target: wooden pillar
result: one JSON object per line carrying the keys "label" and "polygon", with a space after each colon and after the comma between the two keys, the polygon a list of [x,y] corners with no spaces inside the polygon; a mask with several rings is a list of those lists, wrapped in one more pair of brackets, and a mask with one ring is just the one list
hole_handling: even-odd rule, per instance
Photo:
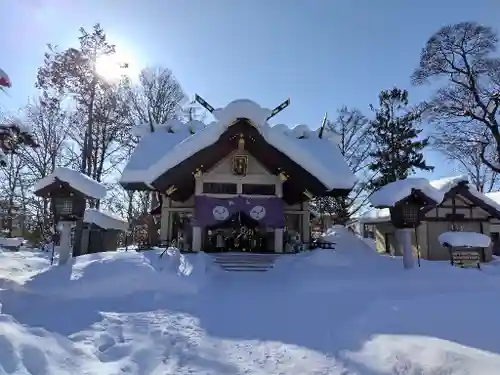
{"label": "wooden pillar", "polygon": [[160,242],[165,242],[169,240],[170,224],[169,219],[170,213],[168,209],[170,206],[170,199],[164,196],[163,198],[163,202],[161,211],[160,226]]}
{"label": "wooden pillar", "polygon": [[192,250],[194,251],[198,251],[202,250],[202,234],[201,227],[197,226],[193,226],[192,241]]}
{"label": "wooden pillar", "polygon": [[274,230],[274,251],[278,253],[282,253],[283,251],[283,237],[284,229],[282,228],[277,228],[275,229]]}
{"label": "wooden pillar", "polygon": [[306,243],[310,241],[310,218],[309,203],[305,201],[302,205],[302,210],[306,212],[304,213],[303,211],[302,216],[302,226],[301,224],[302,229],[301,238],[303,243]]}

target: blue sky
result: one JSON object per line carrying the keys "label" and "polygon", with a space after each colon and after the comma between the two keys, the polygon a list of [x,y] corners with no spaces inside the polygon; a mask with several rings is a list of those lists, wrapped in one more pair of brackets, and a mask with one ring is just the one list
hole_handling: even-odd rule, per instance
{"label": "blue sky", "polygon": [[[136,67],[159,64],[170,68],[190,95],[198,93],[216,108],[238,98],[249,98],[264,106],[274,107],[290,96],[292,105],[276,117],[276,121],[291,125],[304,123],[314,128],[319,126],[326,110],[332,115],[342,105],[357,107],[369,115],[369,103],[376,104],[379,91],[396,86],[410,89],[410,99],[415,102],[427,98],[431,91],[429,87],[415,88],[410,86],[409,77],[418,62],[420,51],[431,34],[445,24],[471,20],[500,28],[500,0],[421,0],[417,1],[383,0],[158,0],[2,0],[4,16],[0,25],[0,40],[3,47],[1,66],[10,76],[14,86],[0,104],[5,108],[14,110],[25,103],[35,92],[33,88],[37,67],[41,64],[47,42],[64,47],[76,44],[79,26],[90,28],[99,21],[121,54],[130,57],[130,63]],[[437,166],[432,178],[453,174],[452,166],[431,151],[427,156],[429,163]]]}

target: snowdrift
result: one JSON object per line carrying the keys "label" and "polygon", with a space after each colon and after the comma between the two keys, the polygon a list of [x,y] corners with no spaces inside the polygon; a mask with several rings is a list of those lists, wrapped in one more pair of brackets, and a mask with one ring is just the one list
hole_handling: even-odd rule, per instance
{"label": "snowdrift", "polygon": [[52,267],[44,272],[38,274],[25,283],[25,289],[30,292],[40,294],[63,296],[75,299],[105,297],[118,297],[140,292],[148,292],[157,291],[173,293],[196,293],[203,284],[209,265],[209,260],[206,254],[202,253],[190,256],[182,255],[176,248],[170,248],[161,256],[162,252],[154,250],[142,252],[131,251],[123,252],[107,252],[83,255],[74,259],[72,264]]}
{"label": "snowdrift", "polygon": [[500,364],[500,329],[494,318],[500,314],[500,304],[495,297],[500,283],[500,262],[492,261],[481,270],[452,267],[448,262],[422,262],[422,268],[403,270],[401,259],[378,255],[358,237],[344,228],[336,227],[327,233],[337,244],[336,250],[317,250],[294,255],[283,255],[273,271],[257,273],[219,272],[207,254],[181,255],[177,249],[168,249],[160,259],[160,249],[141,253],[133,251],[85,255],[75,260],[73,265],[49,267],[43,253],[0,255],[0,274],[9,272],[2,264],[2,260],[27,273],[21,278],[18,272],[10,270],[10,276],[24,289],[0,291],[0,300],[4,305],[4,315],[0,315],[0,374],[29,375],[33,374],[142,375],[168,374],[215,375],[269,374],[368,375],[497,375]]}

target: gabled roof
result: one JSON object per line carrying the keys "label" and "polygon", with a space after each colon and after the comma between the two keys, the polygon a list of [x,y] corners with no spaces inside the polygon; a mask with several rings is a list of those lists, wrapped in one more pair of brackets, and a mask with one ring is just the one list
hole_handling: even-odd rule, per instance
{"label": "gabled roof", "polygon": [[164,191],[171,185],[181,186],[190,194],[194,186],[193,174],[198,167],[204,172],[208,170],[238,147],[238,139],[242,134],[245,139],[245,149],[271,172],[277,174],[281,171],[289,175],[290,179],[284,184],[299,189],[308,189],[315,195],[333,195],[340,192],[345,194],[356,184],[356,178],[345,161],[336,142],[335,134],[325,133],[325,138],[319,139],[317,131],[310,130],[306,125],[300,125],[292,129],[282,125],[270,126],[266,121],[271,112],[248,100],[236,100],[225,107],[214,111],[216,121],[204,127],[196,121],[183,124],[177,120],[169,122],[153,133],[146,133],[139,142],[123,172],[120,182],[126,189],[154,189]]}
{"label": "gabled roof", "polygon": [[68,184],[68,186],[89,198],[102,199],[106,196],[107,190],[105,186],[85,175],[77,171],[63,167],[57,167],[51,174],[39,180],[34,186],[34,195],[43,196],[47,190],[50,190],[53,185],[62,182]]}
{"label": "gabled roof", "polygon": [[[500,204],[490,197],[488,195],[492,193],[484,194],[469,185],[467,176],[460,175],[458,176],[448,177],[429,181],[430,185],[439,191],[442,195],[444,200],[455,194],[459,194],[464,196],[476,205],[483,209],[491,215],[500,219]],[[388,208],[384,208],[382,209],[373,209],[365,213],[358,218],[360,222],[365,223],[390,222],[390,212]],[[498,198],[500,199],[500,193]]]}

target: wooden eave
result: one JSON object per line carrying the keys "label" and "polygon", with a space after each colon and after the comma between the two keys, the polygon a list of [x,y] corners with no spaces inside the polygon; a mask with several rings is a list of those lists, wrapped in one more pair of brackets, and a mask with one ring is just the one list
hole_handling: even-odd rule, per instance
{"label": "wooden eave", "polygon": [[53,183],[44,187],[44,188],[38,190],[34,192],[34,195],[41,197],[47,198],[64,197],[70,194],[74,194],[74,195],[83,197],[86,199],[94,199],[88,196],[79,190],[75,189],[68,183],[57,178],[55,178]]}

